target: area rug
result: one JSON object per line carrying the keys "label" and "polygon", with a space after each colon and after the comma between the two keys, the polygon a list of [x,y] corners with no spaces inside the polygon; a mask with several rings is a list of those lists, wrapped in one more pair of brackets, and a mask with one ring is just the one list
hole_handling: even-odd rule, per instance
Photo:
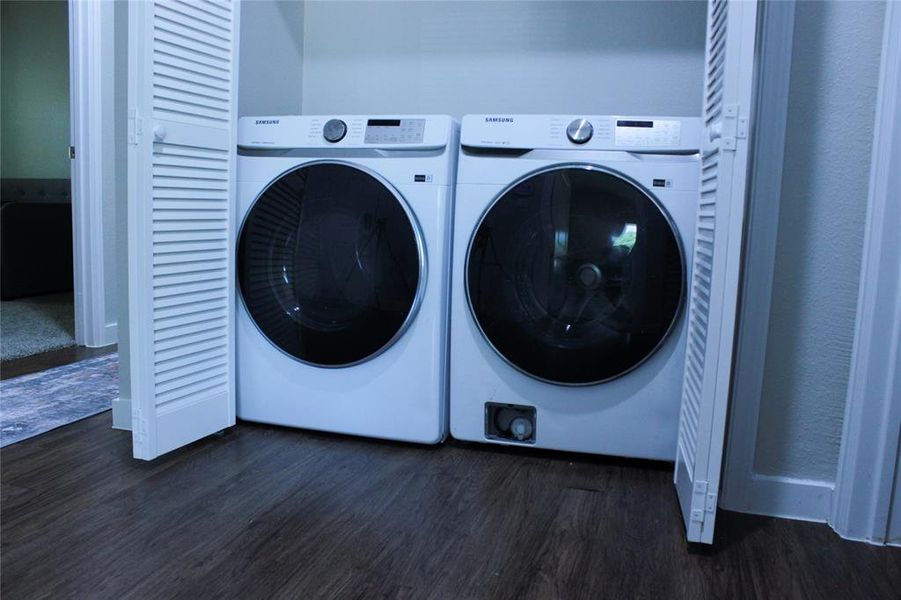
{"label": "area rug", "polygon": [[113,353],[38,372],[0,381],[0,448],[110,409],[112,400],[118,396],[118,353]]}
{"label": "area rug", "polygon": [[51,350],[75,345],[74,332],[74,306],[72,293],[39,296],[0,303],[0,361],[37,354]]}

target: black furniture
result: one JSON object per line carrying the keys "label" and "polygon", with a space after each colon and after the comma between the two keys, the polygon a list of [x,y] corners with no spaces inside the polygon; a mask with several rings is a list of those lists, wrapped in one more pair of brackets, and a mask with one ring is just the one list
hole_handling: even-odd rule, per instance
{"label": "black furniture", "polygon": [[71,188],[70,179],[2,179],[0,183],[0,299],[5,300],[51,293],[71,291],[73,287],[73,254]]}

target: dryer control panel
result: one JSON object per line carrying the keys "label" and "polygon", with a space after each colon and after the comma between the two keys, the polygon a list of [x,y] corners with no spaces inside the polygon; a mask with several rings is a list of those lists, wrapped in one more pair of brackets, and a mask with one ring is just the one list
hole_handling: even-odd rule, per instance
{"label": "dryer control panel", "polygon": [[656,153],[696,153],[701,149],[701,119],[692,117],[668,117],[565,115],[465,115],[461,132],[461,144],[468,147],[529,150],[538,149],[564,149],[609,150]]}
{"label": "dryer control panel", "polygon": [[371,116],[351,115],[329,115],[325,116],[283,116],[241,117],[238,124],[238,146],[243,149],[264,150],[279,150],[337,148],[370,148],[428,150],[445,148],[454,136],[455,127],[451,117],[444,115],[375,115]]}

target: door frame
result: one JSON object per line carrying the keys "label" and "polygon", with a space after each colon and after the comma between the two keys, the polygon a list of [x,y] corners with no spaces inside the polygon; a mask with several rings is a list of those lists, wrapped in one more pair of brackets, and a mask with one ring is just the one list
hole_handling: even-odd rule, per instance
{"label": "door frame", "polygon": [[104,223],[104,198],[115,194],[114,71],[112,61],[114,54],[113,3],[84,0],[69,0],[70,143],[74,150],[71,162],[75,344],[93,347],[106,346],[117,342],[117,322],[107,322],[106,287],[112,284],[115,274],[106,272],[104,256],[111,251],[103,231],[115,230],[114,223]]}
{"label": "door frame", "polygon": [[755,101],[751,175],[742,283],[728,436],[720,506],[728,510],[823,522],[827,520],[832,492],[831,483],[760,474],[754,468],[769,329],[774,271],[776,259],[790,85],[796,3],[792,1],[762,3],[759,31],[758,84]]}
{"label": "door frame", "polygon": [[901,510],[901,498],[896,497],[899,459],[899,434],[901,430],[901,251],[896,234],[901,228],[901,197],[896,188],[901,172],[901,4],[887,2],[872,152],[871,170],[855,334],[838,469],[829,523],[843,537],[872,543],[901,545],[901,538],[892,538],[889,529],[894,510]]}

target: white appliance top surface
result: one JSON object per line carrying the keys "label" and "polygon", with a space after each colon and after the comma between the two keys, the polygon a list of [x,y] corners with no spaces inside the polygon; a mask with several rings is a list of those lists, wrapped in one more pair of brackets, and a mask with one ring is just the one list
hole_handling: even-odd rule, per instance
{"label": "white appliance top surface", "polygon": [[611,150],[641,152],[680,153],[699,152],[701,145],[702,121],[696,117],[663,117],[608,115],[548,115],[480,114],[463,116],[461,135],[461,144],[468,147],[481,148],[532,150],[537,149]]}
{"label": "white appliance top surface", "polygon": [[434,150],[446,147],[452,138],[453,122],[450,116],[444,115],[333,115],[305,116],[250,116],[240,118],[238,124],[238,146],[245,149],[270,150],[334,148],[358,148],[406,150]]}

